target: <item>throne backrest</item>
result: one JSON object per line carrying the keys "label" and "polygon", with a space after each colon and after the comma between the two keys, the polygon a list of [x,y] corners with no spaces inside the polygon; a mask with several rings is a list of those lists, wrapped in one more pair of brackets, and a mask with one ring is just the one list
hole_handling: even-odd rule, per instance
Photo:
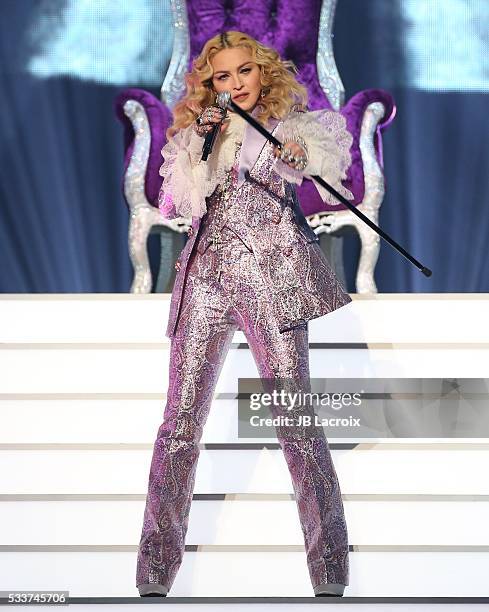
{"label": "throne backrest", "polygon": [[[212,0],[204,2],[200,0],[187,0],[188,24],[190,43],[190,62],[200,53],[203,46],[208,39],[224,31],[235,30],[245,32],[263,44],[275,48],[283,59],[293,60],[298,69],[297,79],[306,87],[309,94],[309,110],[328,108],[332,106],[320,85],[316,58],[318,49],[319,31],[322,3],[317,0],[252,0],[234,1]],[[336,0],[325,0],[323,7],[331,14],[336,4]],[[325,33],[327,37],[331,30],[331,23]]]}
{"label": "throne backrest", "polygon": [[[171,105],[184,94],[183,75],[208,39],[225,30],[239,30],[249,34],[264,44],[274,47],[284,59],[292,60],[298,68],[297,80],[307,88],[309,110],[333,108],[345,116],[348,128],[353,137],[352,160],[344,185],[354,194],[353,204],[362,203],[365,195],[365,180],[360,138],[365,111],[372,103],[381,102],[385,110],[384,116],[379,120],[373,133],[374,155],[382,168],[382,155],[381,131],[393,120],[395,109],[393,98],[388,92],[378,89],[367,90],[357,93],[343,107],[344,91],[334,60],[331,38],[336,0],[245,0],[241,2],[217,0],[188,0],[187,4],[172,2],[174,14],[174,53],[161,90],[162,104],[158,103],[152,95],[142,90],[130,89],[120,93],[116,101],[116,112],[125,126],[126,171],[132,151],[134,134],[134,117],[129,118],[124,105],[134,99],[146,110],[150,134],[149,152],[144,187],[148,201],[155,205],[161,181],[158,171],[161,161],[160,151],[166,140],[165,132],[171,121]],[[297,191],[303,212],[308,215],[321,211],[345,209],[343,205],[333,206],[323,202],[311,180],[305,180]]]}

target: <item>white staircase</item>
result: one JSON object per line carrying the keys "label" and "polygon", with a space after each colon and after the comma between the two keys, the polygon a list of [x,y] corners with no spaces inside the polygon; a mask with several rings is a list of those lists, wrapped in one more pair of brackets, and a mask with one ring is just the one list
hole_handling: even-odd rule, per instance
{"label": "white staircase", "polygon": [[[0,295],[0,591],[69,591],[72,601],[87,609],[154,604],[185,607],[224,604],[237,611],[253,602],[254,612],[276,602],[291,611],[315,603],[343,606],[406,610],[406,604],[439,611],[441,602],[461,610],[472,604],[489,608],[488,588],[489,562],[489,439],[329,439],[342,490],[350,542],[350,583],[343,598],[314,598],[306,564],[302,536],[289,473],[276,440],[244,440],[237,437],[237,378],[258,376],[243,333],[237,333],[223,369],[203,438],[183,563],[168,598],[139,598],[135,583],[136,563],[153,442],[162,419],[168,382],[169,340],[164,336],[170,295],[100,294]],[[356,378],[489,378],[489,294],[352,294],[353,303],[309,324],[311,377]]]}

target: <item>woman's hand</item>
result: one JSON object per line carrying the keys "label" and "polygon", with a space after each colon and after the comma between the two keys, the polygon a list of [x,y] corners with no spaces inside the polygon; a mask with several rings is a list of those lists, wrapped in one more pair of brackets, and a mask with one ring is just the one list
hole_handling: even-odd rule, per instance
{"label": "woman's hand", "polygon": [[293,141],[289,141],[284,144],[282,150],[277,146],[275,146],[273,151],[274,157],[281,157],[282,161],[292,168],[295,169],[300,170],[304,169],[307,164],[307,150],[297,142]]}
{"label": "woman's hand", "polygon": [[[213,127],[217,123],[221,122],[225,114],[226,110],[216,106],[208,106],[197,118],[192,127],[199,136],[205,136]],[[220,129],[221,133],[226,127],[228,122],[223,122]]]}

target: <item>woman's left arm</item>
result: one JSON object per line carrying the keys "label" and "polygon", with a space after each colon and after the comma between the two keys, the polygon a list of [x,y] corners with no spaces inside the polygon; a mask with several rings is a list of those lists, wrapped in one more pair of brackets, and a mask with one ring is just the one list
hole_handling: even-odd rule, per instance
{"label": "woman's left arm", "polygon": [[[298,170],[278,157],[274,162],[273,169],[283,178],[292,183],[301,185],[304,176],[308,177],[319,175],[344,197],[350,200],[354,198],[353,194],[342,185],[341,181],[347,178],[347,172],[352,160],[350,150],[354,138],[347,129],[345,118],[338,112],[326,109],[317,111],[301,112],[292,112],[288,114],[277,128],[275,135],[285,145],[296,142],[307,155],[307,164],[303,170]],[[328,191],[315,181],[313,181],[323,201],[337,206],[341,203]],[[296,151],[300,151],[299,147],[294,146]]]}

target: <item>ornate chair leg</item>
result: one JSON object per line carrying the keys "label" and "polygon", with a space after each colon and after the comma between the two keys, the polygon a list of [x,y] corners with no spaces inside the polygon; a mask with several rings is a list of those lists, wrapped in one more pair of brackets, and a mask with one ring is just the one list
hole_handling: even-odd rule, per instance
{"label": "ornate chair leg", "polygon": [[[357,231],[361,242],[359,260],[355,282],[356,293],[378,293],[374,278],[374,272],[380,249],[380,238],[378,234],[351,212],[348,210],[335,213],[315,215],[311,216],[312,220],[311,227],[319,227],[318,234],[321,238],[323,234],[338,241],[344,239],[333,235],[341,229],[350,226]],[[343,262],[340,250],[340,242],[336,242],[336,254],[330,255],[326,250],[325,252],[335,272],[339,271],[342,276],[337,274],[346,287],[345,275],[342,269]],[[378,211],[367,208],[362,203],[357,208],[378,226]]]}
{"label": "ornate chair leg", "polygon": [[[360,254],[357,270],[356,279],[356,287],[357,293],[378,293],[374,277],[374,272],[380,250],[380,236],[356,216],[354,224],[358,232],[361,243]],[[365,214],[378,226],[378,215],[374,215],[368,214],[362,209],[363,205],[359,205],[358,209]]]}
{"label": "ornate chair leg", "polygon": [[129,243],[129,254],[134,270],[134,276],[130,291],[132,293],[150,293],[152,286],[152,277],[147,249],[147,239],[153,225],[161,224],[161,214],[159,210],[149,205],[132,208],[130,216],[128,239]]}
{"label": "ornate chair leg", "polygon": [[[385,114],[385,109],[382,103],[376,102],[369,105],[366,109],[362,122],[359,144],[363,162],[365,185],[365,195],[363,201],[357,208],[378,226],[379,211],[385,192],[385,184],[383,170],[378,162],[374,146],[374,136],[379,122]],[[355,215],[354,222],[361,241],[360,258],[356,278],[357,293],[378,293],[374,278],[374,271],[378,259],[380,247],[380,236]]]}

